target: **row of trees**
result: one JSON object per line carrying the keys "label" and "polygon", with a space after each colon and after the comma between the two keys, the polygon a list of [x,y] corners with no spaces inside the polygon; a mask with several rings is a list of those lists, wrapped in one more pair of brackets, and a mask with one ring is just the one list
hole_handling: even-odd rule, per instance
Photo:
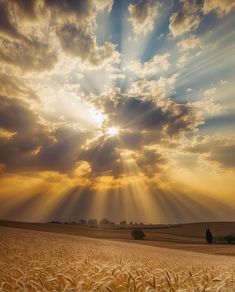
{"label": "row of trees", "polygon": [[[102,225],[116,225],[116,223],[106,218],[103,218],[103,219],[99,221],[96,219],[88,219],[90,220],[81,219],[78,221],[65,222],[55,221],[51,221],[51,223],[62,224],[69,224],[73,225],[77,224],[82,225],[90,225],[94,226],[99,224]],[[125,220],[121,221],[120,220],[120,225],[144,225],[144,223],[139,223],[131,221],[129,223]]]}

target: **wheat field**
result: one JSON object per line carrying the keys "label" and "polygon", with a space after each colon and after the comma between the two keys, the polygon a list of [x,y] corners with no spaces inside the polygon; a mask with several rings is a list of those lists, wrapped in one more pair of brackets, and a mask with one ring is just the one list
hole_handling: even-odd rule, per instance
{"label": "wheat field", "polygon": [[152,247],[136,244],[63,235],[1,227],[0,232],[0,291],[121,291],[158,291],[173,292],[206,291],[216,292],[235,291],[235,257],[211,255],[190,252],[186,251]]}

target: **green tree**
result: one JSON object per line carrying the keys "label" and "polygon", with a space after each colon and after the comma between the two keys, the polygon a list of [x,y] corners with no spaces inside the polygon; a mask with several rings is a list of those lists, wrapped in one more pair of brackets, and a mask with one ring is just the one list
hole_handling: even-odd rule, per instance
{"label": "green tree", "polygon": [[132,234],[131,232],[133,238],[136,240],[143,240],[145,237],[145,233],[140,229],[136,229],[132,230]]}

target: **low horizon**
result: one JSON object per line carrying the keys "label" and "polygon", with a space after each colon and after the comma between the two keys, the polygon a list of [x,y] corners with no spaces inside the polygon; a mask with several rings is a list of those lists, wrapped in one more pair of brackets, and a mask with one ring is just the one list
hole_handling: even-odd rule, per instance
{"label": "low horizon", "polygon": [[[54,219],[55,220],[47,221],[25,221],[5,219],[0,218],[0,222],[6,222],[25,223],[46,224],[56,223],[60,224],[77,225],[88,225],[86,226],[93,225],[105,225],[109,226],[116,225],[142,225],[147,226],[151,225],[155,226],[160,225],[172,225],[170,226],[177,225],[198,224],[204,224],[209,223],[207,224],[214,223],[235,223],[235,220],[230,220],[226,221],[222,220],[204,221],[193,221],[185,222],[159,223],[153,222],[151,223],[143,222],[127,221],[125,219],[118,221],[113,221],[108,219],[110,218],[103,218],[99,219],[95,218],[91,218],[85,219],[87,218],[81,218],[76,221],[62,221]],[[97,223],[93,224],[88,222],[90,220],[97,220]],[[106,219],[110,222],[106,223],[101,223],[102,219]],[[87,222],[85,223],[81,223],[80,220],[84,220]],[[127,222],[125,223],[121,223],[122,221],[126,221]]]}

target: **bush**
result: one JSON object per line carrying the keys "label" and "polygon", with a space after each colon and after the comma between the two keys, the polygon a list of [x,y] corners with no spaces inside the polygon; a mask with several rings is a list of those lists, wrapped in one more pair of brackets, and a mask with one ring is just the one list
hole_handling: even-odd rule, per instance
{"label": "bush", "polygon": [[106,218],[103,218],[99,223],[101,225],[109,225],[113,223],[111,222]]}
{"label": "bush", "polygon": [[231,235],[228,235],[224,237],[225,241],[229,244],[231,244],[235,243],[235,236]]}
{"label": "bush", "polygon": [[219,236],[215,238],[216,243],[225,244],[225,243],[230,244],[235,244],[235,235],[226,235],[224,236]]}
{"label": "bush", "polygon": [[132,234],[131,232],[132,237],[136,240],[143,240],[145,237],[145,233],[140,229],[136,229],[132,230]]}

